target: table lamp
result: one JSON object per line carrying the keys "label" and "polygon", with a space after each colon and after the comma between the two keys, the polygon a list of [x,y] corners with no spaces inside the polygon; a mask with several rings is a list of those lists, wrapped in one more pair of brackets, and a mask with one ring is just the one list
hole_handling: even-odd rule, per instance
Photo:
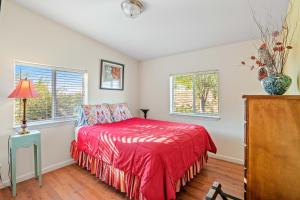
{"label": "table lamp", "polygon": [[27,130],[26,117],[26,107],[27,99],[30,98],[35,98],[39,96],[31,80],[27,80],[27,78],[25,79],[21,79],[18,84],[14,90],[8,97],[9,98],[17,98],[22,99],[23,103],[23,118],[20,131],[19,130],[19,134],[26,134],[30,132]]}

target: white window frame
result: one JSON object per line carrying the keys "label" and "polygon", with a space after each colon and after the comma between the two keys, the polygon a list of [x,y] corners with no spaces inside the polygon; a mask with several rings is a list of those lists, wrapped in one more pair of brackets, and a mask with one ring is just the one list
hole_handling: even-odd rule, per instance
{"label": "white window frame", "polygon": [[[43,64],[24,61],[16,60],[14,63],[14,84],[17,78],[16,75],[16,66],[19,65],[27,65],[32,67],[50,69],[55,71],[52,71],[52,79],[53,81],[53,76],[56,71],[76,72],[81,73],[84,75],[84,86],[83,90],[84,94],[83,100],[83,104],[86,104],[88,101],[88,75],[87,70],[74,69],[69,67],[59,67],[52,65]],[[52,86],[52,98],[52,105],[53,103],[52,110],[52,119],[47,120],[43,120],[32,122],[28,122],[27,125],[29,127],[52,127],[58,125],[62,123],[73,123],[76,119],[76,117],[55,117],[53,111],[55,108],[53,99],[55,98],[55,87]],[[13,118],[13,128],[20,128],[21,125],[16,123],[15,119],[16,105],[16,101],[14,101]],[[56,84],[53,82],[52,80],[52,84]]]}
{"label": "white window frame", "polygon": [[[209,118],[218,120],[221,119],[220,114],[220,75],[219,70],[207,70],[205,71],[198,71],[194,72],[182,73],[170,74],[169,77],[169,115],[188,116],[194,117]],[[174,98],[173,91],[173,78],[174,76],[191,75],[195,76],[195,75],[200,73],[216,73],[218,78],[218,114],[207,114],[203,113],[195,112],[195,98],[194,81],[195,79],[193,77],[193,112],[186,113],[180,112],[174,112],[173,109]]]}

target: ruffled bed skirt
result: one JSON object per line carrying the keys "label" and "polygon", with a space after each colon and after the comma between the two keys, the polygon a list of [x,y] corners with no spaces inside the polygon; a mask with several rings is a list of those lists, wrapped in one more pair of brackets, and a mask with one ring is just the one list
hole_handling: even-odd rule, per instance
{"label": "ruffled bed skirt", "polygon": [[[130,199],[141,200],[148,200],[139,192],[140,184],[140,178],[136,176],[126,173],[123,171],[113,167],[113,166],[106,163],[101,160],[91,156],[77,149],[77,144],[75,140],[71,144],[70,152],[73,159],[77,161],[78,165],[90,171],[91,174],[93,174],[102,181],[109,185],[113,187],[117,190],[126,194]],[[176,188],[176,192],[179,192],[181,187],[185,186],[187,182],[191,181],[195,175],[199,173],[203,167],[205,161],[207,161],[207,154],[205,153],[204,155],[200,156],[198,160],[186,171],[184,175],[181,179],[177,181]]]}

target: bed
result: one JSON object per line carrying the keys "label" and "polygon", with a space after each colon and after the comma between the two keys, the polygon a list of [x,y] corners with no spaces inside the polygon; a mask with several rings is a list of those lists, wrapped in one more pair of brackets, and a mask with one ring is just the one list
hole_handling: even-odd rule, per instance
{"label": "bed", "polygon": [[217,149],[205,128],[197,125],[155,120],[149,120],[138,118],[133,118],[126,103],[119,104],[82,105],[79,112],[76,129],[75,130],[75,139],[71,144],[70,150],[72,158],[83,168],[87,169],[98,178],[109,185],[126,194],[130,199],[139,200],[166,200],[176,199],[176,193],[200,171],[207,160],[207,151],[216,153]]}
{"label": "bed", "polygon": [[176,199],[176,193],[200,171],[207,160],[207,151],[216,153],[217,149],[205,128],[201,126],[189,124],[155,120],[149,120],[138,118],[131,118],[111,123],[91,125],[86,125],[78,127],[75,135],[75,139],[71,145],[71,156],[82,167],[87,169],[98,178],[109,185],[126,194],[130,199],[149,200],[166,200]]}

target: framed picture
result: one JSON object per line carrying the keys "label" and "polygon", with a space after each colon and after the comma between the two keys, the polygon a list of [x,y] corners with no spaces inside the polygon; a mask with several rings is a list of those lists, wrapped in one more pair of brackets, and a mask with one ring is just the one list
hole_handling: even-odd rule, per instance
{"label": "framed picture", "polygon": [[106,60],[101,59],[100,70],[100,89],[117,90],[123,90],[124,88],[124,65],[119,63],[113,62]]}

